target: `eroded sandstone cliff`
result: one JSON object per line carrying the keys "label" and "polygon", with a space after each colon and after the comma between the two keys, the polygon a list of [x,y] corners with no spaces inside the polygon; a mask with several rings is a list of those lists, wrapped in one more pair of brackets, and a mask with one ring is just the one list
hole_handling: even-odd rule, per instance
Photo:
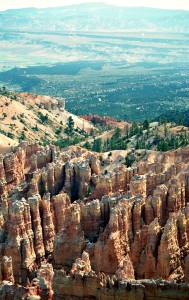
{"label": "eroded sandstone cliff", "polygon": [[[0,166],[0,196],[1,200],[0,215],[0,276],[1,284],[0,299],[53,299],[185,299],[189,299],[189,147],[166,153],[150,152],[142,162],[129,169],[124,165],[118,165],[111,171],[103,172],[98,155],[76,146],[60,151],[54,146],[44,147],[22,143],[14,152],[1,157]],[[11,290],[18,296],[13,297]]]}

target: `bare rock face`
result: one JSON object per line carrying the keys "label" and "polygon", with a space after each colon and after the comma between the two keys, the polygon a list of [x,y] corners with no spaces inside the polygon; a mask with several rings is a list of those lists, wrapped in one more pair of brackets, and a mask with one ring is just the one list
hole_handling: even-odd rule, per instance
{"label": "bare rock face", "polygon": [[[16,186],[24,177],[28,175],[30,169],[32,170],[36,168],[40,168],[45,166],[52,161],[51,158],[52,149],[48,147],[44,149],[40,146],[36,144],[34,145],[30,145],[26,142],[22,142],[19,147],[14,150],[14,152],[8,154],[1,158],[0,163],[0,195],[1,199],[6,196],[8,192]],[[43,150],[43,155],[41,154]],[[37,155],[37,159],[36,156],[34,156]]]}
{"label": "bare rock face", "polygon": [[119,267],[123,259],[130,250],[129,244],[130,218],[131,207],[130,203],[123,199],[116,207],[112,207],[110,211],[110,215],[109,222],[105,230],[100,235],[97,241],[94,246],[94,251],[91,262],[93,269],[97,272],[103,272],[109,274],[114,274]]}
{"label": "bare rock face", "polygon": [[8,238],[7,243],[5,247],[5,255],[12,257],[14,278],[17,282],[24,281],[24,270],[30,269],[31,270],[34,268],[36,256],[35,254],[33,242],[33,233],[31,223],[31,219],[29,207],[28,203],[24,199],[21,201],[16,201],[10,205],[10,221],[8,225]]}
{"label": "bare rock face", "polygon": [[79,161],[72,164],[69,163],[71,162],[67,162],[65,166],[65,189],[70,196],[73,200],[81,198],[87,196],[90,184],[91,174],[91,169],[89,165],[88,161]]}
{"label": "bare rock face", "polygon": [[148,228],[147,236],[146,245],[144,252],[144,258],[145,256],[144,264],[140,264],[140,266],[138,269],[138,271],[140,275],[140,277],[151,278],[157,278],[156,269],[156,258],[159,241],[161,237],[161,226],[159,225],[158,218],[155,218],[150,224]]}
{"label": "bare rock face", "polygon": [[132,279],[134,279],[135,278],[134,273],[133,265],[130,259],[129,255],[127,255],[121,264],[121,266],[116,272],[117,278],[120,280],[124,280],[122,281],[129,279],[127,278]]}
{"label": "bare rock face", "polygon": [[146,196],[146,177],[144,176],[139,175],[135,175],[132,179],[130,183],[130,190],[132,195],[134,196],[141,195]]}
{"label": "bare rock face", "polygon": [[54,213],[54,221],[56,233],[59,233],[62,228],[70,221],[72,207],[70,199],[67,193],[60,193],[52,198],[51,205],[53,209]]}
{"label": "bare rock face", "polygon": [[79,257],[73,264],[71,271],[68,276],[63,269],[59,270],[56,270],[53,281],[54,299],[122,299],[120,300],[129,299],[149,299],[147,298],[156,299],[182,299],[187,300],[189,295],[188,284],[178,284],[170,283],[161,279],[157,280],[140,280],[128,279],[124,276],[130,271],[130,276],[134,276],[129,259],[124,260],[122,269],[117,270],[118,277],[114,275],[110,277],[110,276],[103,273],[97,274],[91,269],[89,259],[85,252],[83,252],[81,260]]}
{"label": "bare rock face", "polygon": [[0,299],[14,299],[9,293],[12,289],[19,299],[29,297],[36,299],[117,299],[178,299],[189,299],[189,165],[189,147],[169,152],[164,154],[151,152],[147,157],[132,168],[128,168],[124,165],[118,165],[105,172],[101,166],[97,155],[86,150],[76,146],[60,151],[55,146],[45,147],[23,143],[10,154],[0,158],[0,279],[1,286],[0,293]]}
{"label": "bare rock face", "polygon": [[91,242],[96,241],[99,235],[101,223],[102,223],[102,211],[101,207],[102,207],[100,202],[97,198],[96,200],[93,200],[87,203],[86,204],[82,201],[79,202],[81,214],[81,227],[85,234],[85,237],[91,241]]}
{"label": "bare rock face", "polygon": [[43,196],[41,203],[42,220],[43,234],[44,246],[46,254],[49,254],[53,252],[53,246],[55,233],[54,229],[53,218],[51,210],[50,201],[50,194],[47,194]]}
{"label": "bare rock face", "polygon": [[72,206],[72,210],[70,216],[70,220],[62,229],[56,236],[54,248],[54,255],[55,263],[57,267],[64,266],[71,267],[73,261],[81,254],[84,249],[86,245],[86,244],[83,231],[81,230],[80,219],[81,216],[80,211],[80,207],[77,203]]}
{"label": "bare rock face", "polygon": [[3,256],[2,261],[2,267],[1,272],[2,270],[1,277],[1,281],[4,280],[9,281],[13,283],[14,283],[13,268],[12,263],[12,259],[11,257]]}
{"label": "bare rock face", "polygon": [[[169,279],[170,274],[175,271],[175,270],[181,266],[181,255],[178,241],[177,236],[178,236],[177,223],[177,217],[173,216],[171,216],[168,220],[165,226],[163,233],[161,237],[160,245],[158,249],[158,260],[157,269],[162,278],[166,278]],[[181,268],[181,270],[182,274],[183,272]],[[183,274],[179,275],[183,276]]]}
{"label": "bare rock face", "polygon": [[41,224],[41,220],[39,207],[41,202],[41,198],[40,195],[35,195],[32,197],[28,198],[28,202],[30,206],[30,212],[32,220],[33,229],[34,237],[34,247],[36,255],[36,258],[39,259],[45,256],[45,252],[43,240],[43,229]]}
{"label": "bare rock face", "polygon": [[43,300],[45,300],[52,299],[53,295],[52,286],[52,282],[54,273],[52,265],[47,263],[43,262],[40,268],[37,273],[37,278],[33,280],[33,282],[38,288],[38,294],[40,295],[40,299]]}
{"label": "bare rock face", "polygon": [[74,264],[73,262],[72,268],[70,272],[71,275],[74,276],[79,272],[79,273],[84,275],[85,274],[90,272],[91,270],[90,260],[89,257],[88,253],[85,252],[85,250],[82,254],[81,260],[80,258],[77,258],[76,260]]}

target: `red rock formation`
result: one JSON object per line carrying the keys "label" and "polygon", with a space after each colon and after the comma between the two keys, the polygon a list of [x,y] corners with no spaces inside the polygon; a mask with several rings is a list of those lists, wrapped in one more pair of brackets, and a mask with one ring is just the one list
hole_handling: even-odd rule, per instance
{"label": "red rock formation", "polygon": [[42,258],[45,254],[45,252],[43,240],[43,230],[41,222],[39,207],[41,200],[41,199],[40,195],[36,195],[27,199],[30,206],[30,212],[32,221],[32,225],[34,236],[34,247],[36,255],[37,260],[38,259]]}
{"label": "red rock formation", "polygon": [[[9,155],[0,158],[0,195],[1,199],[0,214],[0,280],[3,285],[0,295],[4,300],[11,289],[23,297],[30,295],[37,295],[43,299],[52,299],[52,290],[51,285],[53,272],[55,272],[53,281],[54,299],[67,299],[74,297],[93,299],[116,299],[119,292],[119,299],[142,299],[150,297],[169,299],[188,299],[189,263],[189,147],[164,154],[150,153],[143,162],[132,168],[127,168],[123,165],[117,167],[112,171],[105,174],[101,172],[98,157],[93,153],[79,147],[74,146],[60,152],[54,147],[29,146],[25,142]],[[22,284],[27,288],[23,289],[13,284]],[[159,277],[166,281],[158,280]]]}
{"label": "red rock formation", "polygon": [[[28,172],[30,168],[33,170],[34,166],[40,168],[45,166],[51,162],[51,155],[52,149],[48,148],[44,149],[40,146],[36,144],[37,145],[30,145],[26,142],[22,142],[17,149],[13,152],[8,154],[1,158],[0,165],[0,195],[1,199],[7,196],[7,193],[21,181]],[[37,162],[31,162],[31,157],[35,160],[33,155],[37,153]]]}
{"label": "red rock formation", "polygon": [[28,203],[24,199],[21,201],[17,201],[13,202],[10,206],[10,220],[8,224],[8,237],[7,242],[5,246],[5,255],[12,257],[13,268],[13,272],[16,282],[19,282],[27,280],[27,278],[22,278],[25,277],[25,271],[33,269],[35,265],[35,261],[36,257],[34,249],[33,240],[33,233],[32,229],[30,212]]}
{"label": "red rock formation", "polygon": [[44,195],[42,200],[41,203],[42,225],[43,231],[43,236],[44,246],[46,254],[49,254],[53,252],[53,248],[54,242],[55,233],[53,221],[53,216],[52,216],[50,200],[50,194],[45,194],[47,195]]}
{"label": "red rock formation", "polygon": [[52,198],[52,201],[51,201],[54,213],[54,221],[56,232],[57,234],[70,220],[71,212],[72,208],[71,204],[70,199],[66,193],[60,193]]}
{"label": "red rock formation", "polygon": [[171,216],[168,220],[165,226],[162,236],[161,235],[160,245],[158,249],[158,258],[157,269],[158,275],[164,279],[169,279],[170,275],[180,266],[181,266],[181,255],[179,246],[178,241],[177,219],[177,216]]}
{"label": "red rock formation", "polygon": [[80,217],[81,217],[80,212],[80,207],[78,204],[74,204],[73,206],[72,204],[72,210],[70,214],[70,221],[66,224],[65,225],[60,232],[56,235],[54,249],[54,253],[55,265],[58,267],[64,266],[67,267],[71,267],[71,266],[73,262],[82,252],[86,246],[86,242],[85,240],[83,231],[81,230]]}
{"label": "red rock formation", "polygon": [[9,281],[13,283],[14,283],[13,268],[12,264],[12,260],[11,256],[10,258],[6,256],[4,256],[2,260],[2,268],[1,272],[2,270],[1,279],[4,280]]}
{"label": "red rock formation", "polygon": [[52,284],[53,276],[54,274],[52,265],[47,263],[43,263],[37,273],[37,279],[34,279],[33,282],[39,288],[38,291],[41,300],[51,300],[53,297]]}
{"label": "red rock formation", "polygon": [[[188,284],[177,284],[166,282],[161,279],[156,281],[152,280],[128,280],[125,277],[124,268],[127,273],[130,265],[128,259],[124,262],[122,270],[118,270],[119,280],[115,275],[111,277],[101,272],[98,276],[90,267],[90,263],[88,257],[82,257],[82,259],[76,259],[76,261],[73,265],[70,274],[67,276],[64,270],[56,270],[53,282],[54,298],[55,300],[62,299],[108,299],[118,299],[122,300],[127,299],[133,300],[134,299],[140,300],[145,299],[166,299],[164,300],[173,299],[178,299],[187,300],[189,296]],[[130,276],[133,276],[133,272],[131,268]],[[125,280],[121,280],[122,277]]]}

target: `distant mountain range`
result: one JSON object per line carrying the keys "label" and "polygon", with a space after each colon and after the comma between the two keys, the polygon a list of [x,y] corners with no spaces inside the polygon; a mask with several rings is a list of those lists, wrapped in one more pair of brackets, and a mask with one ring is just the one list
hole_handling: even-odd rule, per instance
{"label": "distant mountain range", "polygon": [[88,32],[90,31],[94,32],[99,31],[127,31],[131,30],[142,31],[163,32],[167,31],[178,32],[189,32],[189,12],[185,11],[166,10],[149,8],[133,8],[121,7],[99,3],[92,3],[88,4],[82,4],[63,7],[49,8],[39,9],[33,8],[10,10],[0,12],[0,27],[9,30],[46,31],[84,31]]}

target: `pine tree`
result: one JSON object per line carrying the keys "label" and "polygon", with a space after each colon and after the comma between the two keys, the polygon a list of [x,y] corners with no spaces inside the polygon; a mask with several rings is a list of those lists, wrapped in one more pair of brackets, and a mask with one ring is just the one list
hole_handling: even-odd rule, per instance
{"label": "pine tree", "polygon": [[65,133],[66,133],[70,136],[72,136],[74,132],[74,121],[71,115],[68,119],[67,123],[67,127],[65,129]]}
{"label": "pine tree", "polygon": [[149,121],[148,120],[144,120],[143,124],[143,128],[144,130],[149,129]]}
{"label": "pine tree", "polygon": [[102,152],[102,141],[99,137],[98,139],[95,139],[93,145],[92,150],[98,152]]}

